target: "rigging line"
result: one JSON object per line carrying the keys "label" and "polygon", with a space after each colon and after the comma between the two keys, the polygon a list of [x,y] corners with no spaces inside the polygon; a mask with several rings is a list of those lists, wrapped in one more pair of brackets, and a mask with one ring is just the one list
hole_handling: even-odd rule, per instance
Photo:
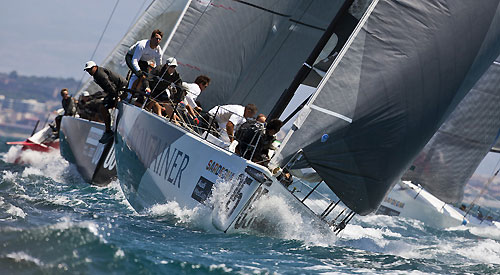
{"label": "rigging line", "polygon": [[[175,58],[179,53],[180,49],[181,50],[191,34],[201,19],[202,17],[208,9],[208,7],[212,4],[212,0],[210,0],[209,4],[207,5],[197,20],[193,25],[193,26],[187,35],[186,35],[184,40],[177,51],[174,55],[173,57]],[[162,74],[159,78],[163,79],[168,70],[168,67]],[[152,91],[155,90],[160,82],[158,82],[152,90]],[[166,49],[167,48],[163,49],[163,54],[165,53]],[[183,19],[184,18],[179,19],[182,21]],[[184,14],[183,17],[185,16]]]}
{"label": "rigging line", "polygon": [[316,26],[306,23],[293,19],[289,19],[291,22],[301,25],[312,28],[323,31],[326,31],[326,28],[324,28]]}
{"label": "rigging line", "polygon": [[[208,9],[212,4],[213,0],[210,0],[208,4],[203,11],[196,21],[193,25],[193,26],[187,35],[186,35],[184,40],[173,57],[176,57],[179,53],[179,52],[184,46],[184,45],[190,36],[194,29],[198,24],[201,19]],[[162,77],[163,79],[163,76]]]}
{"label": "rigging line", "polygon": [[[276,50],[274,55],[273,57],[269,59],[269,61],[265,67],[266,69],[261,71],[261,72],[257,79],[259,80],[264,74],[269,66],[274,60],[278,54],[281,50],[284,45],[289,38],[293,31],[289,31],[285,38],[282,41],[282,42]],[[305,16],[305,15],[309,9],[312,4],[312,2],[311,0],[306,8],[305,8],[303,13],[301,14],[300,19]],[[249,90],[252,91],[256,86],[258,81],[255,81],[253,85],[251,86]],[[243,99],[243,101],[247,100],[247,99],[250,95],[251,94],[247,94]],[[289,20],[292,22],[294,21]]]}
{"label": "rigging line", "polygon": [[[167,40],[167,42],[162,50],[161,55],[163,59],[163,57],[164,53],[169,42]],[[164,9],[164,11],[165,11],[169,10],[172,5],[174,5],[175,1],[172,1],[169,6]],[[168,70],[168,67],[162,74],[159,79],[163,79],[163,78]],[[158,81],[151,91],[151,92],[155,90],[159,84],[161,82],[159,81]],[[162,91],[161,93],[154,98],[152,99],[156,99],[159,96],[166,91]],[[184,12],[178,20],[182,20],[184,16]],[[153,2],[149,4],[148,10],[153,4]],[[160,66],[164,66],[161,64],[156,64],[156,67]],[[173,34],[172,32],[169,37],[169,40]],[[163,67],[159,67],[160,71],[162,68]],[[160,47],[161,49],[161,44]],[[142,9],[142,6],[141,7]]]}
{"label": "rigging line", "polygon": [[138,10],[136,14],[131,21],[131,22],[127,29],[130,30],[136,20],[143,10],[144,5],[145,5],[148,0],[144,0],[144,1]]}
{"label": "rigging line", "polygon": [[261,6],[256,5],[245,1],[239,0],[233,0],[233,1],[259,9],[270,13],[284,17],[290,18],[289,20],[294,23],[298,24],[312,28],[324,31],[327,29],[323,28],[309,24],[305,23],[295,19],[291,19],[292,15],[285,14],[274,11],[270,9],[265,8]]}
{"label": "rigging line", "polygon": [[[474,199],[471,203],[468,210],[465,214],[464,217],[468,214],[477,201],[483,196],[489,186],[493,181],[500,171],[500,169],[498,169],[488,180],[484,185],[479,193]],[[500,158],[495,167],[495,169],[497,169],[500,162]]]}
{"label": "rigging line", "polygon": [[[90,60],[94,60],[93,59],[97,50],[108,27],[111,20],[118,5],[120,1],[121,0],[117,0],[113,9],[102,32],[100,37],[92,54]],[[85,77],[85,73],[84,72],[81,79],[77,90],[80,90],[82,87],[83,78]]]}
{"label": "rigging line", "polygon": [[93,59],[98,48],[107,29],[111,20],[118,5],[120,1],[121,0],[117,0],[115,5],[110,15],[103,31],[102,32],[97,44],[92,55],[90,59],[91,60]]}

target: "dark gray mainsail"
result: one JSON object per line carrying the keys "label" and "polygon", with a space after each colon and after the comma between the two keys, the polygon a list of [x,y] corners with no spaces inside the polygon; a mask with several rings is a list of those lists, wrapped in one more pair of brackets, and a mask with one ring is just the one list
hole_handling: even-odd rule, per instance
{"label": "dark gray mainsail", "polygon": [[245,1],[223,0],[213,1],[193,1],[190,5],[171,41],[165,51],[165,56],[175,56],[179,64],[177,69],[185,81],[193,81],[198,74],[205,74],[213,79],[209,87],[199,98],[205,109],[214,105],[255,103],[261,112],[266,113],[270,111],[282,92],[287,87],[334,17],[344,1],[318,0],[249,0]]}
{"label": "dark gray mainsail", "polygon": [[[129,69],[125,63],[125,56],[130,46],[140,40],[149,39],[151,32],[155,29],[160,29],[164,34],[162,45],[167,44],[170,37],[175,30],[175,28],[187,6],[192,0],[157,0],[152,2],[118,44],[106,58],[103,62],[97,65],[105,67],[123,76],[127,75]],[[87,90],[92,93],[101,89],[94,83],[91,77],[83,86],[82,90]]]}
{"label": "dark gray mainsail", "polygon": [[498,14],[498,1],[482,1],[480,6],[476,1],[442,1],[382,0],[373,2],[359,24],[355,32],[331,67],[315,93],[294,123],[296,129],[287,135],[278,160],[283,166],[299,149],[303,150],[303,158],[296,162],[295,167],[312,167],[347,206],[360,214],[368,214],[376,209],[386,194],[409,167],[414,158],[429,140],[454,107],[472,87],[499,53],[499,26],[493,18]]}
{"label": "dark gray mainsail", "polygon": [[[434,135],[417,157],[410,168],[403,176],[402,180],[410,180],[414,183],[422,185],[426,190],[443,201],[449,203],[456,203],[462,201],[465,186],[472,175],[498,138],[500,127],[500,73],[500,64],[494,62],[487,71],[460,103],[447,120]],[[500,56],[496,59],[500,62]]]}

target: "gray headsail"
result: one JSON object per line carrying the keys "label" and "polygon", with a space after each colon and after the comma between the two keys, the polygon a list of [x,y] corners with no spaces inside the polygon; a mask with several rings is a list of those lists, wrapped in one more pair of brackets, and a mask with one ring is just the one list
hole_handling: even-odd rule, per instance
{"label": "gray headsail", "polygon": [[255,103],[259,108],[259,112],[267,113],[273,106],[282,92],[289,84],[294,76],[342,5],[345,1],[317,0],[250,0],[244,1],[224,0],[202,1],[192,2],[171,41],[165,51],[165,56],[175,56],[179,64],[177,69],[185,81],[193,81],[198,74],[205,74],[213,79],[210,86],[199,98],[205,109],[212,106],[222,104],[236,104]]}
{"label": "gray headsail", "polygon": [[498,54],[498,25],[493,24],[499,1],[483,1],[480,6],[474,1],[451,1],[375,0],[363,17],[353,35],[330,68],[314,94],[295,122],[295,130],[287,135],[279,158],[283,166],[298,150],[303,149],[303,158],[296,162],[296,167],[312,167],[347,206],[360,214],[368,214],[376,209],[386,194],[409,167],[414,158],[425,145],[460,100],[472,87]]}
{"label": "gray headsail", "polygon": [[493,63],[487,71],[460,103],[447,120],[434,135],[417,157],[408,171],[401,178],[421,185],[432,194],[447,203],[457,203],[463,199],[465,185],[497,139],[499,134],[500,126],[500,64]]}
{"label": "gray headsail", "polygon": [[[125,62],[124,58],[130,46],[139,40],[148,39],[154,29],[159,29],[164,33],[164,37],[163,41],[167,41],[169,37],[175,29],[176,25],[180,19],[187,6],[191,1],[189,0],[157,0],[152,2],[137,21],[102,63],[97,65],[105,67],[123,76],[125,76],[129,70]],[[100,89],[93,81],[91,77],[84,85],[82,90],[87,90],[92,93]]]}

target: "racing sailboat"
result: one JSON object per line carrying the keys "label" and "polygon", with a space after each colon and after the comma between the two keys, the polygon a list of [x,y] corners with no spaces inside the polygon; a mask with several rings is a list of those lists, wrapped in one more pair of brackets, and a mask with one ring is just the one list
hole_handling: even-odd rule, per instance
{"label": "racing sailboat", "polygon": [[[271,117],[279,117],[295,90],[290,88],[303,80],[314,64],[303,62],[307,59],[315,61],[317,57],[307,54],[317,52],[315,44],[347,14],[356,18],[354,8],[363,7],[355,27],[330,66],[312,96],[301,111],[268,168],[257,164],[210,142],[207,135],[199,134],[125,102],[119,103],[115,141],[115,151],[118,179],[127,199],[137,211],[174,200],[182,207],[205,205],[214,208],[212,220],[215,227],[225,232],[274,223],[254,214],[254,205],[259,199],[274,195],[282,197],[292,209],[316,222],[326,221],[338,231],[357,213],[363,215],[373,212],[411,164],[413,160],[445,119],[499,54],[500,24],[496,24],[500,16],[499,1],[486,1],[480,6],[472,1],[353,1],[253,1],[187,1],[165,46],[165,55],[175,57],[179,62],[178,70],[184,79],[193,79],[200,74],[210,75],[214,81],[200,97],[205,107],[231,103],[255,103],[263,113],[271,112]],[[340,212],[336,218],[329,215],[339,202],[332,202],[318,215],[279,181],[280,171],[312,168],[350,210]],[[212,190],[224,182],[232,184],[227,199],[212,205],[208,203]],[[467,43],[456,43],[467,37]]]}
{"label": "racing sailboat", "polygon": [[15,158],[14,163],[22,163],[22,152],[28,150],[40,152],[47,152],[59,149],[59,140],[58,136],[54,133],[52,128],[48,125],[44,125],[41,129],[37,131],[38,126],[40,121],[37,122],[29,138],[24,141],[16,141],[6,142],[6,144],[14,146],[21,146],[20,150]]}

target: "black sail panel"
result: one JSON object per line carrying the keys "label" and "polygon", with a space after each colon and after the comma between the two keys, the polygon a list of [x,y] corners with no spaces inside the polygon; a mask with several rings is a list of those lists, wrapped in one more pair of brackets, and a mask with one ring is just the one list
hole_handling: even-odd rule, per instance
{"label": "black sail panel", "polygon": [[416,156],[436,131],[448,115],[484,72],[498,54],[499,27],[493,24],[498,11],[498,1],[484,1],[480,6],[474,1],[413,1],[409,0],[393,1],[375,1],[360,22],[357,31],[331,67],[315,93],[295,122],[296,129],[286,137],[278,159],[283,165],[301,148],[305,157],[295,167],[312,167],[347,206],[360,214],[368,214],[376,209],[386,194],[401,177]]}
{"label": "black sail panel", "polygon": [[257,105],[261,113],[269,112],[283,91],[287,87],[310,53],[330,22],[345,1],[317,0],[250,0],[244,1],[222,0],[212,1],[193,1],[189,7],[172,40],[166,49],[165,55],[176,57],[179,64],[177,69],[185,81],[193,81],[197,75],[205,74],[213,79],[209,88],[200,95],[199,99],[205,109],[222,104],[240,104],[253,103]]}
{"label": "black sail panel", "polygon": [[403,176],[402,180],[409,180],[421,185],[429,192],[443,201],[449,203],[456,203],[462,201],[466,184],[499,136],[500,124],[500,64],[494,62],[472,89],[460,103],[450,116],[434,135],[417,157],[410,168]]}

